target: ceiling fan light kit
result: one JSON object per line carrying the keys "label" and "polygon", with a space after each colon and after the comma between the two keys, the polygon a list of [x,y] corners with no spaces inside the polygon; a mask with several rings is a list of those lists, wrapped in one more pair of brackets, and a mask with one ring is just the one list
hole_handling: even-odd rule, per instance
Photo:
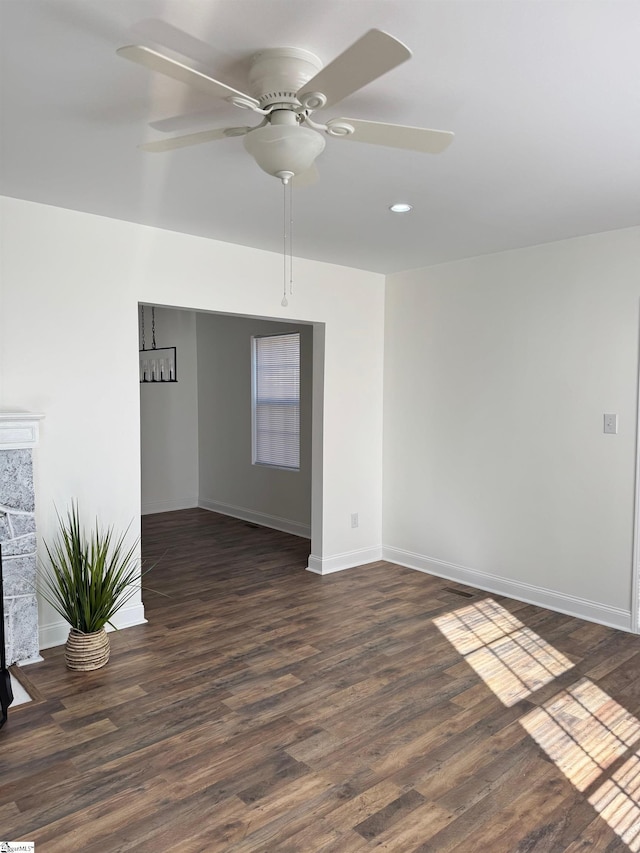
{"label": "ceiling fan light kit", "polygon": [[325,149],[325,140],[317,131],[299,125],[296,113],[283,109],[272,111],[270,123],[256,128],[244,136],[244,146],[253,157],[260,168],[270,175],[277,177],[285,184],[293,177],[309,170],[317,157]]}

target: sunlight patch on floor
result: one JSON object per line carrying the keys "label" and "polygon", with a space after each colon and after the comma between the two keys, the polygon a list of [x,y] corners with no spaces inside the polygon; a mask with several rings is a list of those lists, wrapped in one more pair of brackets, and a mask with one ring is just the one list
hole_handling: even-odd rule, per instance
{"label": "sunlight patch on floor", "polygon": [[[581,792],[593,789],[587,800],[633,853],[640,852],[640,721],[589,679],[582,678],[520,718],[520,723],[574,786]],[[534,693],[574,666],[569,660],[492,599],[487,599],[433,619],[436,626],[504,704],[510,706]],[[633,751],[619,767],[614,767]]]}
{"label": "sunlight patch on floor", "polygon": [[555,696],[545,704],[522,717],[520,721],[523,726],[579,791],[583,791],[596,781],[603,770],[610,766],[640,739],[640,722],[592,682],[585,678]]}
{"label": "sunlight patch on floor", "polygon": [[636,753],[589,797],[589,802],[603,818],[630,848],[633,853],[640,851],[640,759]]}
{"label": "sunlight patch on floor", "polygon": [[508,611],[490,598],[433,619],[436,625],[474,670],[505,705],[510,706],[523,699],[550,682],[555,678],[574,666],[571,662]]}

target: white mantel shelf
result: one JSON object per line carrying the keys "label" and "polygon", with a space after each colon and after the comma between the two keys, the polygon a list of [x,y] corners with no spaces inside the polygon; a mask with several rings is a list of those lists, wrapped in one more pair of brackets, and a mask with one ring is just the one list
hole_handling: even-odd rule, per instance
{"label": "white mantel shelf", "polygon": [[39,421],[44,418],[44,414],[28,412],[16,412],[0,411],[0,450],[25,449],[32,448],[37,445],[39,436]]}

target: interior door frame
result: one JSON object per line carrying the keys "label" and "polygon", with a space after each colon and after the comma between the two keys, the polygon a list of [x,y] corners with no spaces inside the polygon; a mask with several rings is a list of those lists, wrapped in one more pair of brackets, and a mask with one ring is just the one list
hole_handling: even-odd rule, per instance
{"label": "interior door frame", "polygon": [[636,401],[635,448],[635,458],[636,462],[635,469],[634,505],[633,516],[634,520],[633,535],[632,558],[631,598],[630,629],[633,633],[640,634],[640,604],[639,600],[640,590],[640,453],[640,311],[639,314],[639,329]]}

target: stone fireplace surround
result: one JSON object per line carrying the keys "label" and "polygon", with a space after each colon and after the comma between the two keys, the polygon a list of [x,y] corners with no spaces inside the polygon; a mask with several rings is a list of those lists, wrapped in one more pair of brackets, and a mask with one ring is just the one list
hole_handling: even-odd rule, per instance
{"label": "stone fireplace surround", "polygon": [[39,421],[42,415],[0,411],[0,543],[2,550],[4,585],[3,611],[8,664],[39,660],[38,610],[35,589],[37,568],[36,551],[35,505],[32,452],[38,441]]}

